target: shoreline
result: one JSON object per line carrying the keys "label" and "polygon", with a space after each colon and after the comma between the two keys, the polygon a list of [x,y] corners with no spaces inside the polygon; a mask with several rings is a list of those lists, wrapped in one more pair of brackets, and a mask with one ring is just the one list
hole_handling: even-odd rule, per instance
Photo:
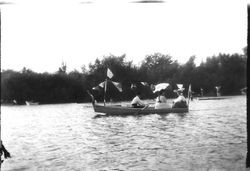
{"label": "shoreline", "polygon": [[[247,95],[243,95],[239,94],[240,95],[234,95],[218,96],[203,96],[201,97],[197,96],[193,97],[193,100],[213,100],[226,99],[237,96],[245,96]],[[66,104],[87,104],[92,102],[90,101],[88,102],[71,102],[55,103],[40,103],[36,105],[29,105],[31,106],[48,105]],[[1,103],[0,105],[3,106],[28,106],[25,103],[21,104],[5,103]],[[120,101],[106,102],[108,104],[115,104],[123,102],[126,103],[130,103],[130,101],[126,101],[128,100],[124,101]],[[155,99],[141,99],[144,101],[151,104],[151,103],[153,104],[155,103]],[[176,98],[168,98],[166,99],[170,101],[171,102]],[[102,101],[98,101],[97,103],[103,103]],[[187,97],[186,98],[187,100]]]}

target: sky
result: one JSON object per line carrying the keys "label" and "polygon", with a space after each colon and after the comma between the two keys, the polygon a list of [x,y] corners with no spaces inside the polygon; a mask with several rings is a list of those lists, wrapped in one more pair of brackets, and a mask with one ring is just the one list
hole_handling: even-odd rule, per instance
{"label": "sky", "polygon": [[237,53],[243,54],[242,49],[247,46],[247,5],[248,1],[240,0],[165,0],[164,3],[131,3],[133,0],[11,0],[4,2],[11,2],[11,4],[1,5],[2,42],[1,53],[1,69],[11,69],[19,71],[24,67],[28,68],[36,72],[56,72],[61,65],[62,61],[66,63],[68,71],[76,70],[80,71],[83,65],[88,66],[89,63],[93,63],[97,58],[101,59],[105,56],[112,55],[120,56],[126,54],[127,61],[132,61],[137,66],[146,56],[157,52],[169,55],[175,60],[182,64],[188,60],[190,56],[196,56],[196,64],[199,65],[202,60],[205,61],[206,57],[226,53],[230,54]]}

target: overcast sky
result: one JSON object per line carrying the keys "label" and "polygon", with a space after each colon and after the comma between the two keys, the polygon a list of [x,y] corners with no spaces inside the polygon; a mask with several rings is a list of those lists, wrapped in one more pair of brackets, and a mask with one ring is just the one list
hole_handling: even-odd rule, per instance
{"label": "overcast sky", "polygon": [[96,58],[102,59],[102,57],[111,54],[119,56],[125,53],[128,61],[133,60],[133,64],[137,64],[143,60],[146,55],[158,52],[169,55],[181,63],[185,62],[193,55],[197,56],[196,63],[198,64],[207,57],[220,53],[242,53],[242,49],[247,45],[247,1],[233,0],[167,0],[162,3],[129,3],[133,0],[53,0],[12,0],[13,4],[5,5],[1,5],[2,28],[1,69],[13,69],[18,71],[25,67],[37,72],[53,72],[57,71],[63,61],[66,62],[69,71],[76,69],[80,71],[80,67],[94,62]]}

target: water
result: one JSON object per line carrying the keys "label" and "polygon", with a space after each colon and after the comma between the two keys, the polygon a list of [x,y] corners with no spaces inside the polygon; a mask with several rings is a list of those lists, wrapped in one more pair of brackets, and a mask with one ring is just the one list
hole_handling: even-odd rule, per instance
{"label": "water", "polygon": [[190,112],[185,114],[171,114],[159,115],[155,114],[143,116],[129,116],[123,117],[119,116],[94,118],[95,114],[90,104],[70,104],[50,105],[28,106],[2,106],[2,139],[6,147],[12,155],[12,159],[6,159],[2,165],[2,170],[92,170],[149,170],[167,170],[171,171],[202,170],[245,170],[245,165],[247,145],[246,140],[246,96],[235,96],[227,99],[217,100],[207,100],[201,101],[195,100],[190,103]]}

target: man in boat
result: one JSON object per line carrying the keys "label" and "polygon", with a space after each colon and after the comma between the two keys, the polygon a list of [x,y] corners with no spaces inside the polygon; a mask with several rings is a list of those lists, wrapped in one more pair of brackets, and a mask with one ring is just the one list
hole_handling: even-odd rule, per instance
{"label": "man in boat", "polygon": [[132,107],[137,108],[143,108],[147,105],[140,99],[141,97],[141,96],[140,92],[136,92],[136,95],[133,99],[131,103]]}
{"label": "man in boat", "polygon": [[158,97],[156,98],[155,109],[170,108],[172,107],[167,103],[167,99],[166,99],[164,90],[162,90],[158,92]]}
{"label": "man in boat", "polygon": [[173,102],[173,104],[172,108],[187,108],[187,103],[185,97],[183,95],[183,90],[185,89],[180,89],[173,91],[176,92],[178,96]]}

